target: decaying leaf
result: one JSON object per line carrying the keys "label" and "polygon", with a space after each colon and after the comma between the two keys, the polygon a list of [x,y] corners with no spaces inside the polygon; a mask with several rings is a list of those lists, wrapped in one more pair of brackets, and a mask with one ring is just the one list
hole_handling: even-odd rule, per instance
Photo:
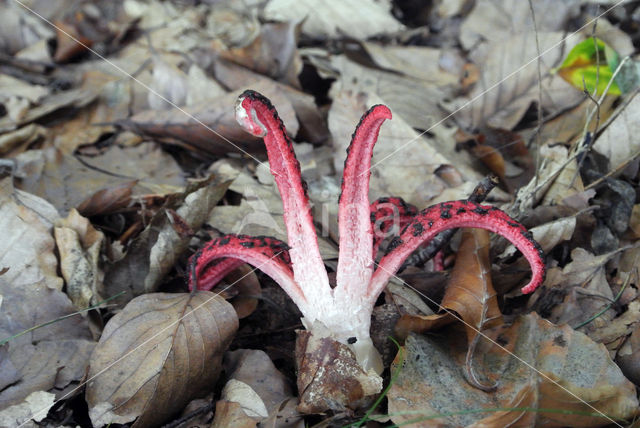
{"label": "decaying leaf", "polygon": [[[547,52],[540,59],[543,76],[556,62],[562,53],[562,43],[572,43],[565,40],[565,34],[560,32],[528,32],[491,42],[487,48],[488,56],[480,63],[481,77],[467,97],[457,100],[453,108],[463,108],[456,112],[456,118],[464,128],[473,129],[486,124],[494,128],[512,130],[522,118],[532,102],[539,98],[537,64],[533,59],[537,57],[536,36],[539,40],[541,51]],[[555,112],[574,105],[581,100],[581,94],[576,94],[574,90],[557,76],[545,79],[543,83],[542,104],[544,108]],[[466,105],[472,100],[478,100]]]}
{"label": "decaying leaf", "polygon": [[[484,366],[482,373],[487,373],[499,385],[494,392],[481,391],[464,382],[459,369],[465,358],[466,352],[454,330],[433,337],[409,335],[404,348],[404,358],[391,369],[400,371],[389,393],[389,413],[394,423],[400,424],[415,421],[412,426],[420,427],[441,426],[507,426],[512,425],[556,427],[570,426],[593,427],[609,424],[612,420],[632,419],[638,413],[639,405],[634,386],[627,380],[610,358],[605,348],[567,326],[556,326],[534,314],[518,318],[513,325],[485,331],[490,337],[519,358],[514,357],[488,340],[480,340],[475,360]],[[544,412],[544,409],[557,409],[567,413]],[[484,408],[491,409],[486,412],[468,412],[469,409],[479,410]],[[512,410],[494,410],[497,408],[515,408]]]}
{"label": "decaying leaf", "polygon": [[86,396],[92,421],[95,426],[136,421],[134,425],[140,427],[158,425],[180,410],[193,398],[200,396],[213,389],[221,367],[222,356],[238,328],[238,321],[232,306],[213,293],[200,291],[192,294],[147,294],[134,299],[119,313],[109,321],[91,358]]}
{"label": "decaying leaf", "polygon": [[115,189],[122,185],[137,181],[132,193],[141,195],[150,194],[169,194],[181,191],[185,183],[182,172],[173,158],[162,150],[156,143],[144,143],[134,147],[123,148],[111,145],[100,157],[66,155],[55,149],[33,150],[18,155],[16,175],[20,178],[20,188],[47,199],[64,215],[73,208],[86,207],[95,194],[106,189]]}
{"label": "decaying leaf", "polygon": [[403,315],[396,325],[396,331],[401,338],[405,338],[409,332],[424,332],[457,321],[452,312],[457,313],[463,321],[467,338],[468,350],[465,365],[465,371],[468,381],[479,388],[491,389],[492,385],[484,385],[476,376],[474,364],[474,356],[477,351],[476,347],[480,332],[488,328],[497,326],[502,324],[502,315],[498,307],[497,295],[493,287],[491,276],[491,265],[489,259],[489,231],[476,229],[464,229],[454,268],[451,274],[445,294],[440,305],[447,312],[427,316]]}
{"label": "decaying leaf", "polygon": [[44,391],[35,391],[25,398],[24,402],[0,410],[0,426],[5,426],[7,427],[20,425],[21,428],[36,428],[42,420],[46,417],[49,410],[54,404],[55,400],[55,395]]}
{"label": "decaying leaf", "polygon": [[640,96],[635,94],[628,104],[623,105],[613,120],[597,139],[593,145],[593,149],[607,158],[611,169],[614,169],[631,158],[637,157],[640,150],[640,143],[636,137],[640,134],[640,124],[636,119],[640,113]]}
{"label": "decaying leaf", "polygon": [[357,0],[346,3],[336,0],[332,0],[320,3],[308,0],[301,1],[283,0],[275,0],[268,2],[264,12],[266,18],[274,20],[303,22],[302,31],[313,38],[335,37],[341,34],[345,34],[357,39],[365,39],[384,29],[385,33],[401,30],[403,26],[392,15],[384,2],[379,3]]}
{"label": "decaying leaf", "polygon": [[86,218],[83,217],[73,208],[66,219],[61,220],[56,226],[54,230],[57,246],[61,261],[60,268],[66,283],[68,295],[78,309],[85,309],[91,304],[96,304],[101,298],[102,278],[103,274],[98,265],[100,252],[104,239],[104,234],[93,227]]}
{"label": "decaying leaf", "polygon": [[44,283],[48,288],[61,290],[64,282],[57,274],[57,262],[54,252],[55,244],[52,235],[52,223],[56,220],[58,215],[54,208],[46,201],[36,196],[14,189],[11,176],[0,181],[0,230],[12,232],[0,241],[0,268],[10,268],[1,278],[16,287],[21,287],[40,282]]}
{"label": "decaying leaf", "polygon": [[[258,350],[241,349],[236,351],[228,352],[225,357],[225,371],[233,381],[241,383],[251,390],[254,395],[253,403],[260,403],[267,415],[261,417],[262,423],[267,418],[278,421],[283,415],[283,410],[288,408],[284,404],[293,398],[291,388],[286,378],[274,365],[265,352]],[[286,415],[291,425],[301,420],[300,416],[290,411]],[[237,401],[227,396],[226,398],[231,401]],[[251,418],[257,415],[252,415],[246,412]]]}
{"label": "decaying leaf", "polygon": [[[167,210],[160,210],[151,220],[147,227],[130,243],[125,255],[105,268],[104,288],[107,295],[113,295],[123,291],[127,292],[118,301],[125,302],[138,295],[149,292],[155,291],[169,270],[173,268],[178,258],[187,248],[190,237],[182,235],[174,226],[173,216],[168,215]],[[203,224],[213,208],[224,194],[229,183],[216,181],[211,177],[205,180],[190,185],[182,194],[176,195],[166,208],[176,207],[175,212],[191,230],[198,230]]]}
{"label": "decaying leaf", "polygon": [[[161,111],[153,110],[146,110],[139,113],[126,120],[117,123],[125,129],[130,130],[146,137],[152,138],[165,142],[175,144],[203,155],[216,156],[241,151],[253,153],[260,153],[264,151],[264,144],[257,138],[245,133],[235,120],[233,106],[237,97],[241,90],[237,92],[225,94],[215,98],[209,98],[205,102],[179,110],[174,109]],[[263,91],[268,94],[273,103],[278,106],[279,111],[289,130],[294,136],[297,131],[298,125],[292,105],[279,89],[272,84],[262,82],[259,87],[249,86],[249,82],[245,82],[244,90],[248,88]]]}
{"label": "decaying leaf", "polygon": [[[77,315],[34,330],[20,336],[10,339],[4,350],[8,345],[8,352],[0,352],[0,367],[7,371],[11,367],[11,382],[7,383],[6,372],[3,372],[3,387],[0,391],[0,408],[18,404],[34,391],[50,391],[59,398],[77,386],[77,382],[84,376],[90,355],[96,343],[92,339],[87,322],[82,316]],[[28,329],[73,313],[77,310],[65,294],[49,287],[45,281],[22,283],[6,279],[11,269],[0,277],[0,293],[2,300],[0,311],[0,340],[7,339]]]}

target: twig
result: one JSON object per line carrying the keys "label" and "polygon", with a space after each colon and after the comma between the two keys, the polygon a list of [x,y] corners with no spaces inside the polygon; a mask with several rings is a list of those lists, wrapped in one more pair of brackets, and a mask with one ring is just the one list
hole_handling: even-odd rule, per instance
{"label": "twig", "polygon": [[537,148],[535,157],[536,165],[535,172],[536,170],[535,179],[537,185],[538,178],[538,174],[540,163],[540,157],[539,153],[540,143],[539,138],[542,125],[542,86],[541,79],[542,81],[541,60],[540,61],[541,53],[535,13],[532,0],[528,0],[530,10],[533,24],[536,44],[537,55],[538,55],[537,65],[538,83],[537,81],[538,91],[537,114],[537,125],[534,132],[534,140]]}

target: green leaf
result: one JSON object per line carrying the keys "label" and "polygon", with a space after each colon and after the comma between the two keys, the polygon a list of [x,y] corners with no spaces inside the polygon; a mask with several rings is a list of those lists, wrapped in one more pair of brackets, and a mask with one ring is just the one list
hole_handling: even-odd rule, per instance
{"label": "green leaf", "polygon": [[[618,53],[600,39],[594,38],[589,38],[575,46],[569,53],[561,66],[554,70],[565,80],[573,86],[580,90],[586,89],[590,94],[602,94],[613,77],[613,72],[620,62]],[[611,84],[607,93],[613,95],[621,95],[621,90],[615,80]]]}

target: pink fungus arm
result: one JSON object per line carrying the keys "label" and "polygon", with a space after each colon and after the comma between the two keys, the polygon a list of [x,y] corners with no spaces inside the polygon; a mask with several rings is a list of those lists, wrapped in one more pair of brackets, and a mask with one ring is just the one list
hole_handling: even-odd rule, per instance
{"label": "pink fungus arm", "polygon": [[417,208],[411,204],[405,202],[402,198],[396,197],[382,197],[373,202],[370,206],[370,220],[373,226],[373,256],[375,257],[382,242],[392,230],[395,224],[399,228],[394,233],[398,234],[413,218],[418,212]]}
{"label": "pink fungus arm", "polygon": [[194,283],[197,282],[197,289],[202,290],[210,290],[228,274],[245,263],[243,260],[234,258],[218,258],[209,262],[204,270],[198,268],[196,264],[192,264],[191,262],[197,262],[198,258],[194,258],[190,263],[191,270],[189,278],[189,289],[193,292]]}
{"label": "pink fungus arm", "polygon": [[329,298],[331,292],[325,267],[319,251],[306,188],[306,183],[302,180],[299,163],[295,155],[292,143],[276,110],[268,99],[255,91],[248,90],[241,94],[236,105],[236,120],[245,130],[253,135],[263,137],[267,152],[270,168],[282,198],[284,211],[284,220],[287,230],[288,240],[295,279],[306,298],[313,300],[317,298]]}
{"label": "pink fungus arm", "polygon": [[501,235],[517,247],[528,260],[532,270],[532,277],[529,283],[520,290],[524,293],[531,293],[544,281],[545,273],[545,267],[541,248],[533,239],[530,233],[520,224],[496,207],[481,205],[464,200],[447,202],[435,205],[420,212],[414,219],[391,244],[389,251],[380,261],[378,268],[374,273],[368,297],[373,300],[378,296],[392,275],[396,273],[406,258],[421,245],[427,242],[439,233],[448,229],[464,227],[482,228]]}
{"label": "pink fungus arm", "polygon": [[375,105],[365,113],[357,126],[347,151],[347,156],[344,166],[342,186],[339,202],[338,220],[339,230],[339,257],[336,276],[337,287],[351,288],[350,292],[363,294],[367,290],[363,285],[370,281],[373,271],[373,250],[372,246],[373,234],[370,217],[369,196],[369,184],[371,160],[374,146],[377,140],[382,122],[392,117],[390,110],[384,105]]}
{"label": "pink fungus arm", "polygon": [[[295,282],[291,268],[287,244],[274,238],[260,236],[254,237],[242,235],[225,235],[208,242],[205,246],[191,257],[189,264],[193,269],[189,279],[189,287],[192,291],[196,285],[198,289],[209,289],[231,270],[232,263],[227,260],[237,260],[241,263],[249,263],[269,276],[285,290],[299,308],[306,308],[306,299],[300,288]],[[217,267],[222,263],[221,268]]]}

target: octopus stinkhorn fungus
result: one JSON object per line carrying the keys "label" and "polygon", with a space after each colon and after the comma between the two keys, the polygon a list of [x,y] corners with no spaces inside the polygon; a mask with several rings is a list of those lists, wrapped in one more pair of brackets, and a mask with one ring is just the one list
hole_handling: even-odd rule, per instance
{"label": "octopus stinkhorn fungus", "polygon": [[[533,277],[522,289],[522,293],[531,293],[543,282],[545,273],[541,249],[524,227],[497,208],[465,201],[452,201],[435,205],[418,212],[398,198],[383,198],[370,205],[368,198],[372,151],[383,122],[391,117],[391,111],[384,105],[376,105],[364,114],[355,130],[347,153],[339,202],[339,254],[335,288],[331,287],[318,245],[305,183],[301,178],[300,167],[284,125],[270,101],[259,93],[248,90],[240,96],[236,105],[236,119],[247,132],[264,139],[271,170],[283,202],[288,244],[274,238],[227,235],[214,239],[192,256],[189,288],[210,289],[224,276],[243,262],[252,264],[274,279],[293,300],[303,315],[303,323],[310,333],[325,336],[349,346],[365,373],[381,372],[382,366],[379,354],[374,347],[369,332],[374,304],[387,283],[413,251],[446,229],[465,227],[483,228],[499,234],[511,241],[529,261]],[[373,235],[373,226],[377,221],[380,230],[387,231],[391,224],[380,219],[395,210],[403,231],[392,241],[376,268],[374,261],[381,240]]]}

